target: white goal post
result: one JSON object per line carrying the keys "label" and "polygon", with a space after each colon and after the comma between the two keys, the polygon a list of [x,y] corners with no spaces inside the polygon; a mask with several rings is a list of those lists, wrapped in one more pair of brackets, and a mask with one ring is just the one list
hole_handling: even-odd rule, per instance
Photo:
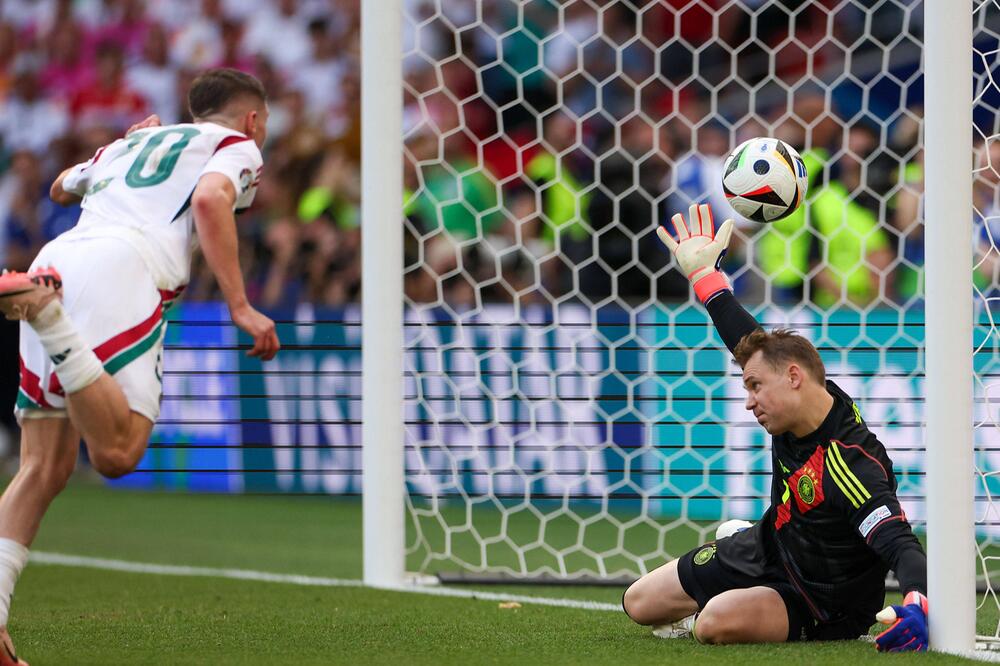
{"label": "white goal post", "polygon": [[[363,461],[364,581],[374,586],[404,585],[407,572],[478,581],[615,582],[634,577],[710,537],[726,518],[757,519],[768,500],[768,442],[742,411],[742,390],[710,322],[695,300],[678,296],[673,260],[648,254],[664,210],[693,198],[718,200],[712,188],[721,158],[748,134],[788,134],[817,171],[801,226],[782,237],[766,226],[740,225],[728,269],[749,308],[764,325],[796,327],[816,343],[832,377],[853,395],[896,464],[901,502],[928,548],[932,648],[952,652],[972,650],[978,638],[996,641],[1000,605],[990,579],[1000,522],[994,502],[1000,432],[989,388],[1000,338],[990,312],[998,284],[974,284],[972,271],[999,255],[987,213],[973,195],[973,180],[1000,170],[989,157],[1000,126],[974,127],[973,110],[985,90],[994,89],[1000,5],[991,0],[805,2],[717,0],[663,3],[652,0],[362,0]],[[854,264],[845,265],[827,241],[849,224],[822,227],[814,195],[834,190],[869,211]],[[920,200],[911,227],[894,221],[905,195]],[[903,252],[917,224],[923,227],[923,254],[918,260]],[[896,130],[912,121],[924,143],[895,143]],[[852,160],[859,164],[860,184],[843,185]],[[904,272],[924,286],[901,296]],[[977,632],[977,606],[995,626]],[[870,274],[872,287],[854,287],[858,270]],[[856,153],[854,129],[874,143]],[[879,86],[897,85],[898,99]]]}
{"label": "white goal post", "polygon": [[969,168],[973,147],[972,98],[973,20],[970,4],[945,0],[925,0],[925,40],[924,44],[926,211],[925,238],[926,266],[926,429],[928,594],[930,602],[931,648],[955,653],[974,649],[976,615],[973,435],[973,333],[972,224],[972,172]]}
{"label": "white goal post", "polygon": [[402,232],[400,200],[402,196],[401,0],[364,0],[362,4],[362,200],[363,237],[362,248],[362,340],[363,544],[364,580],[367,585],[389,587],[403,583],[405,554],[403,427]]}

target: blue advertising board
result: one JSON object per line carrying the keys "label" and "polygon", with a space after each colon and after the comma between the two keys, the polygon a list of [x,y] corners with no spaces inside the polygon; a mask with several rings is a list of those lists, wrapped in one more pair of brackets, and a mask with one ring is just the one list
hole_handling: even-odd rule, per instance
{"label": "blue advertising board", "polygon": [[[687,304],[675,307],[655,306],[639,311],[602,311],[596,324],[592,311],[582,306],[514,310],[508,305],[490,305],[458,322],[438,310],[406,313],[405,444],[410,495],[435,500],[484,497],[548,499],[647,501],[650,512],[691,518],[756,517],[765,509],[770,478],[768,437],[745,410],[739,374],[703,309]],[[163,487],[222,492],[263,492],[355,495],[361,492],[361,332],[359,307],[318,311],[308,306],[275,314],[284,348],[274,361],[263,364],[234,349],[240,338],[220,304],[181,304],[168,331],[162,415],[140,473],[116,482],[135,487]],[[889,449],[901,481],[900,495],[912,518],[922,517],[923,439],[922,312],[888,310],[791,313],[768,308],[754,313],[763,324],[797,329],[817,344],[831,377],[855,398],[867,422]],[[1000,434],[988,400],[980,399],[976,406],[978,462],[985,469],[999,469]],[[976,355],[976,370],[987,378],[997,371],[997,354],[989,347]],[[995,344],[984,329],[976,331],[976,345]],[[994,477],[982,477],[993,493]],[[976,395],[989,394],[984,384]]]}

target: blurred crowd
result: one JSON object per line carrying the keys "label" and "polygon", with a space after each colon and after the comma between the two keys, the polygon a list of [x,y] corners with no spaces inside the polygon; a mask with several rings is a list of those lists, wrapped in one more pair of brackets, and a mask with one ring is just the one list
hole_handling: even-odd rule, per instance
{"label": "blurred crowd", "polygon": [[[922,29],[919,2],[849,3],[825,0],[806,5],[795,0],[651,0],[638,2],[405,0],[404,79],[406,291],[411,300],[463,308],[484,302],[550,303],[577,300],[599,305],[687,299],[688,287],[654,237],[657,226],[693,201],[711,200],[720,218],[729,211],[720,187],[723,160],[737,143],[753,136],[775,135],[802,149],[811,177],[807,205],[779,224],[740,224],[726,267],[744,298],[779,303],[909,304],[918,298],[922,259],[919,46]],[[242,260],[252,300],[264,307],[289,307],[305,301],[334,307],[360,298],[360,0],[3,0],[0,9],[0,263],[22,270],[43,243],[75,224],[80,209],[55,207],[44,194],[59,169],[82,160],[152,111],[168,123],[188,120],[184,90],[203,68],[228,65],[256,74],[269,90],[271,114],[264,173],[254,207],[239,220]],[[217,298],[211,275],[198,263],[186,299]],[[994,197],[996,176],[989,150],[982,150],[979,196]],[[997,265],[983,261],[980,281],[996,280]]]}
{"label": "blurred crowd", "polygon": [[[80,207],[59,208],[47,199],[48,186],[61,169],[89,158],[97,148],[120,136],[133,123],[155,112],[165,124],[189,121],[185,93],[193,76],[206,68],[229,65],[260,77],[270,96],[269,142],[265,147],[265,175],[252,209],[238,219],[243,263],[252,300],[267,307],[281,307],[304,301],[337,304],[357,298],[359,275],[360,33],[359,0],[277,0],[250,3],[232,0],[3,0],[0,9],[0,264],[23,270],[44,243],[76,223]],[[215,283],[200,262],[194,269],[188,298],[202,300],[217,297]]]}

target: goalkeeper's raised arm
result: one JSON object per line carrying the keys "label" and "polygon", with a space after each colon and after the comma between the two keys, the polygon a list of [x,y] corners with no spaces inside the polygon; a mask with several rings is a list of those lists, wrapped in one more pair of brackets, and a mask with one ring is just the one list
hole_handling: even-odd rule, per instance
{"label": "goalkeeper's raised arm", "polygon": [[716,232],[710,206],[693,204],[689,209],[689,215],[687,220],[679,213],[672,216],[671,221],[678,238],[674,239],[666,228],[660,227],[657,231],[659,238],[670,251],[691,283],[698,298],[705,305],[723,340],[732,353],[743,336],[761,327],[757,321],[738,302],[733,295],[727,277],[718,269],[726,253],[734,226],[733,220],[725,220]]}

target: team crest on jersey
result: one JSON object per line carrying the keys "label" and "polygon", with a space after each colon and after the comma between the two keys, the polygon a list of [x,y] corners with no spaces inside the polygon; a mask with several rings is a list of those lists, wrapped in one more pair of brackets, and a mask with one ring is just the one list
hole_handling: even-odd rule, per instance
{"label": "team crest on jersey", "polygon": [[716,551],[716,546],[713,544],[704,547],[696,553],[693,559],[694,564],[699,565],[704,565],[712,559]]}
{"label": "team crest on jersey", "polygon": [[813,480],[808,474],[803,474],[799,479],[797,486],[798,495],[804,504],[811,505],[815,500],[815,485]]}
{"label": "team crest on jersey", "polygon": [[248,168],[244,168],[239,175],[239,181],[242,192],[247,192],[254,180],[253,176],[253,172]]}
{"label": "team crest on jersey", "polygon": [[800,513],[804,513],[822,504],[824,500],[823,479],[825,469],[824,462],[824,455],[825,451],[822,446],[818,446],[810,457],[788,480],[796,505]]}

